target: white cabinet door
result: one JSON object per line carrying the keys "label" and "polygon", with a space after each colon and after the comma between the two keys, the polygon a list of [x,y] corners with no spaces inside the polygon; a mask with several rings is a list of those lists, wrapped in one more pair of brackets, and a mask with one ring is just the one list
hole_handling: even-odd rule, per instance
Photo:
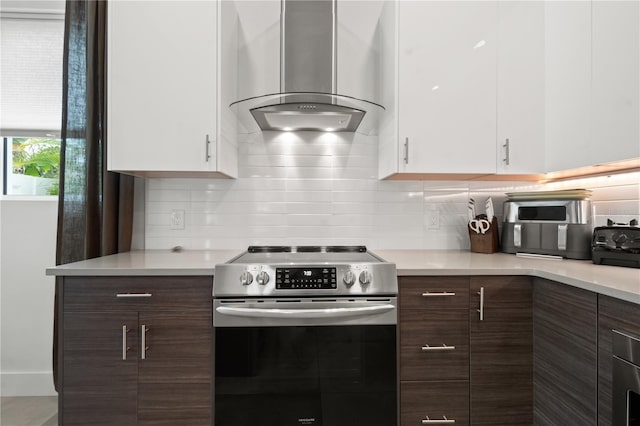
{"label": "white cabinet door", "polygon": [[[399,172],[432,173],[496,173],[496,40],[497,2],[462,2],[402,1],[399,5],[399,124]],[[408,139],[408,158],[405,162],[404,141]]]}
{"label": "white cabinet door", "polygon": [[545,6],[545,149],[547,171],[566,170],[590,164],[591,130],[590,122],[591,108],[591,1],[546,1]]}
{"label": "white cabinet door", "polygon": [[591,165],[640,157],[640,112],[639,107],[640,85],[640,1],[593,1],[592,6],[592,113]]}
{"label": "white cabinet door", "polygon": [[161,172],[184,171],[211,171],[216,169],[217,71],[217,1],[114,1],[109,3],[108,26],[108,149],[109,169],[123,171],[157,171]]}
{"label": "white cabinet door", "polygon": [[545,43],[544,22],[544,3],[540,1],[503,1],[498,3],[497,109],[497,173],[502,174],[516,174],[541,173],[545,171],[544,144],[544,62]]}

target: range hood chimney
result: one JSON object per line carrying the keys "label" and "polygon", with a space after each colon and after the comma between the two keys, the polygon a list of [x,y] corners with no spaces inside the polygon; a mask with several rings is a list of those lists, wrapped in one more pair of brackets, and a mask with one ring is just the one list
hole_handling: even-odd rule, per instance
{"label": "range hood chimney", "polygon": [[[336,0],[281,0],[280,73],[280,93],[271,94],[239,101],[231,104],[232,109],[248,111],[261,130],[296,131],[360,132],[367,134],[376,133],[377,115],[384,108],[376,103],[343,95],[337,94],[337,15]],[[366,125],[359,127],[367,115]]]}

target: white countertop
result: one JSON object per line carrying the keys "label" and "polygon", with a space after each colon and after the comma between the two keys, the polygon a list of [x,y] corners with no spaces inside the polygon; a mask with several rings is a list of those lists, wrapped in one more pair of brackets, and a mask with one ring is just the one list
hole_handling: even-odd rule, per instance
{"label": "white countertop", "polygon": [[[640,304],[640,269],[598,265],[594,265],[591,261],[537,259],[525,258],[503,253],[483,254],[452,250],[372,250],[374,254],[396,264],[398,275],[427,275],[431,276],[446,275],[529,275],[548,279],[636,303]],[[215,264],[226,262],[240,254],[240,250],[222,250],[173,252],[158,250],[151,251],[136,251],[107,256],[50,268],[46,270],[47,275],[66,276],[121,276],[144,275],[213,275]]]}

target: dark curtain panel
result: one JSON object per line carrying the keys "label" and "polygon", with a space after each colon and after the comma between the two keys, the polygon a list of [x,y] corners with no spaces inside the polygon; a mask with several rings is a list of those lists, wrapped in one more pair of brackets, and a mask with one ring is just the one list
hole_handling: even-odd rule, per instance
{"label": "dark curtain panel", "polygon": [[[106,79],[106,1],[85,0],[81,1],[67,0],[65,20],[61,165],[56,264],[63,264],[130,250],[132,230],[133,208],[133,177],[106,171]],[[56,284],[56,295],[54,321],[54,345],[53,356],[54,384],[58,389],[57,376],[58,284]]]}

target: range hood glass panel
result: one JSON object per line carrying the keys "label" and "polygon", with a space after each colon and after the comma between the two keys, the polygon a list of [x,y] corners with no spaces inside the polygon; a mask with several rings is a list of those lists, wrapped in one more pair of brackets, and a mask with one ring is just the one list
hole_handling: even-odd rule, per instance
{"label": "range hood glass panel", "polygon": [[[349,125],[352,120],[351,115],[334,112],[329,112],[313,113],[293,111],[274,111],[272,112],[264,112],[263,116],[269,130],[280,130],[289,131],[312,130],[337,131],[349,131],[350,127]],[[363,113],[358,111],[360,117]]]}
{"label": "range hood glass panel", "polygon": [[[302,114],[296,105],[286,105],[290,104],[313,104],[324,109],[315,111],[336,113],[353,116],[348,124],[352,131],[366,135],[377,135],[379,119],[385,108],[378,104],[368,101],[352,97],[332,94],[304,92],[305,93],[279,93],[251,98],[235,102],[230,105],[231,110],[237,115],[239,123],[246,133],[252,133],[264,130],[281,130],[286,127],[296,128],[296,123],[300,123]],[[270,127],[266,122],[259,126],[256,120],[268,113],[276,113],[281,116],[277,119],[279,126]],[[325,131],[333,126],[314,125],[300,130]],[[319,122],[323,123],[330,115],[325,115],[325,118],[318,118]],[[287,125],[285,120],[287,116],[294,121]],[[282,114],[287,111],[296,113],[294,114]],[[358,126],[358,115],[361,120]],[[310,113],[308,119],[312,118]]]}

